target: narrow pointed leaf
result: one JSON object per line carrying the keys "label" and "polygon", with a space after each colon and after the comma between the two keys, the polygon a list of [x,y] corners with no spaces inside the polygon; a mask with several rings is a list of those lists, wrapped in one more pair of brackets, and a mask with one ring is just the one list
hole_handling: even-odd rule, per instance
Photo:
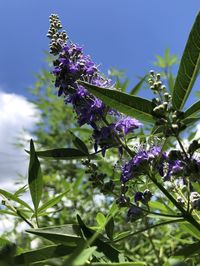
{"label": "narrow pointed leaf", "polygon": [[2,189],[0,189],[0,195],[3,195],[6,199],[15,201],[16,202],[22,205],[32,211],[33,211],[31,207],[24,201],[16,196],[16,195],[6,191]]}
{"label": "narrow pointed leaf", "polygon": [[84,153],[88,155],[89,153],[88,149],[84,142],[73,133],[70,131],[71,137],[72,135],[72,140],[77,149],[78,149]]}
{"label": "narrow pointed leaf", "polygon": [[41,199],[43,187],[43,183],[40,165],[40,163],[37,157],[35,150],[33,141],[31,139],[30,144],[30,160],[28,174],[28,182],[31,195],[33,204],[34,204],[35,210],[36,213]]}
{"label": "narrow pointed leaf", "polygon": [[38,208],[38,214],[44,211],[49,208],[53,207],[55,205],[59,202],[60,202],[60,200],[70,191],[68,190],[51,199],[44,203],[42,206]]}
{"label": "narrow pointed leaf", "polygon": [[195,103],[184,112],[184,117],[186,118],[190,116],[192,116],[199,115],[200,113],[200,100]]}
{"label": "narrow pointed leaf", "polygon": [[131,95],[118,91],[114,89],[107,89],[96,86],[90,84],[85,82],[79,81],[80,85],[81,84],[86,88],[93,94],[100,99],[107,105],[112,108],[116,109],[116,110],[125,114],[136,118],[143,121],[152,123],[154,121],[152,115],[153,105],[152,107],[152,102],[146,99]]}
{"label": "narrow pointed leaf", "polygon": [[182,121],[186,126],[189,126],[193,124],[198,122],[199,120],[200,122],[200,117],[189,117],[185,119]]}
{"label": "narrow pointed leaf", "polygon": [[143,78],[141,78],[139,82],[131,89],[130,94],[133,95],[137,95],[140,89],[146,78],[146,74]]}
{"label": "narrow pointed leaf", "polygon": [[72,246],[76,245],[76,243],[80,243],[81,238],[80,227],[79,225],[71,224],[65,224],[67,225],[55,226],[48,227],[37,229],[33,229],[25,230],[29,233],[36,234],[34,235],[40,236],[51,241],[55,243],[64,244],[66,244]]}
{"label": "narrow pointed leaf", "polygon": [[113,216],[108,222],[105,227],[106,233],[110,240],[111,239],[112,240],[113,239],[114,225],[114,221]]}
{"label": "narrow pointed leaf", "polygon": [[198,243],[194,243],[192,244],[186,245],[173,254],[173,256],[177,256],[190,257],[192,254],[197,253],[199,254],[200,250],[200,242],[196,242]]}
{"label": "narrow pointed leaf", "polygon": [[189,36],[183,55],[181,60],[179,69],[177,77],[175,82],[172,99],[172,103],[175,109],[182,110],[189,95],[198,74],[200,66],[200,12],[197,16]]}
{"label": "narrow pointed leaf", "polygon": [[75,247],[72,247],[64,245],[51,245],[32,251],[28,251],[16,256],[15,255],[15,260],[14,260],[16,265],[29,265],[34,262],[42,261],[51,258],[55,258],[71,254],[73,252],[74,248]]}
{"label": "narrow pointed leaf", "polygon": [[78,247],[71,256],[64,261],[63,265],[78,266],[84,266],[85,264],[90,258],[94,252],[95,252],[96,248],[95,246],[87,248],[84,249],[84,245],[83,247]]}
{"label": "narrow pointed leaf", "polygon": [[43,158],[47,158],[57,160],[67,160],[78,159],[86,157],[88,157],[88,155],[81,151],[77,149],[69,148],[61,148],[59,149],[54,149],[42,151],[38,151],[36,152],[37,156]]}
{"label": "narrow pointed leaf", "polygon": [[143,266],[148,265],[144,262],[126,262],[112,263],[108,263],[110,262],[106,263],[102,263],[104,262],[100,263],[99,262],[97,263],[92,263],[91,266]]}
{"label": "narrow pointed leaf", "polygon": [[[105,256],[113,262],[117,262],[119,261],[118,254],[119,256],[119,251],[107,243],[100,239],[103,239],[103,236],[99,234],[97,238],[94,240],[93,245],[97,246],[97,250],[104,253]],[[84,234],[84,235],[87,239],[91,239],[95,234],[96,232],[87,227],[82,220],[80,216],[77,216],[77,219],[80,226]]]}

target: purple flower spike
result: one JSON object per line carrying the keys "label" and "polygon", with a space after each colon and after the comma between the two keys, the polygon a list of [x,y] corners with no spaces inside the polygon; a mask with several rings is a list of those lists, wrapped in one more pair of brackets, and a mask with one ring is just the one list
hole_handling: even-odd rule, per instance
{"label": "purple flower spike", "polygon": [[115,127],[117,131],[122,132],[123,132],[124,136],[125,135],[129,133],[134,131],[132,130],[139,128],[142,124],[137,120],[133,118],[129,117],[126,117],[121,119],[116,123]]}

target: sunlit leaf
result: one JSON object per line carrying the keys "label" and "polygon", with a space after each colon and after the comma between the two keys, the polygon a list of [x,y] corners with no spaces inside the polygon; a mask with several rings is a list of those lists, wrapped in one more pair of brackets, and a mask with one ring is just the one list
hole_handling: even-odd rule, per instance
{"label": "sunlit leaf", "polygon": [[175,109],[181,110],[184,106],[187,99],[192,89],[194,83],[198,74],[200,66],[200,12],[197,16],[189,36],[183,55],[181,60],[179,69],[175,83],[173,93],[172,99],[172,103]]}
{"label": "sunlit leaf", "polygon": [[80,85],[81,84],[85,87],[93,94],[100,99],[106,104],[111,107],[125,114],[146,122],[153,122],[152,111],[153,109],[152,102],[146,99],[127,94],[114,89],[107,89],[95,86],[91,84],[85,82],[79,81]]}
{"label": "sunlit leaf", "polygon": [[41,199],[43,187],[43,183],[40,165],[40,163],[37,157],[35,150],[33,141],[31,139],[30,144],[30,158],[28,176],[28,182],[31,195],[33,204],[34,204],[35,209],[36,213]]}
{"label": "sunlit leaf", "polygon": [[40,207],[38,209],[38,214],[44,211],[49,208],[53,207],[55,205],[60,202],[60,200],[70,191],[68,190],[51,199],[46,202]]}
{"label": "sunlit leaf", "polygon": [[199,115],[200,111],[200,100],[198,101],[188,108],[184,113],[184,118],[186,118],[190,116],[192,116]]}
{"label": "sunlit leaf", "polygon": [[48,227],[37,229],[33,229],[25,230],[29,233],[36,234],[34,235],[40,236],[49,240],[55,243],[64,244],[68,244],[66,245],[73,246],[77,244],[75,243],[80,243],[81,237],[80,230],[80,226],[78,225],[71,224],[67,224],[65,225]]}

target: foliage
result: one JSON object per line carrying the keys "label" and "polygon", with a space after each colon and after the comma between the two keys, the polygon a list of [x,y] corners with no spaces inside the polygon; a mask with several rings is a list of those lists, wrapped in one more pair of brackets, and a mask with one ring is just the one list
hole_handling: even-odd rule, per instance
{"label": "foliage", "polygon": [[[50,16],[50,28],[48,34],[53,63],[54,80],[59,96],[63,96],[66,103],[71,105],[64,105],[55,96],[51,84],[52,76],[45,71],[39,76],[34,91],[36,97],[34,101],[41,112],[42,120],[38,123],[35,131],[36,143],[31,139],[29,152],[30,156],[28,184],[33,206],[22,200],[20,195],[27,189],[23,188],[13,193],[0,190],[4,208],[0,210],[1,215],[11,215],[19,218],[31,227],[25,231],[37,239],[42,239],[35,250],[28,249],[12,243],[3,236],[0,240],[0,265],[68,265],[72,266],[91,265],[123,266],[134,265],[200,265],[199,254],[200,228],[200,188],[199,183],[200,161],[198,152],[200,144],[188,127],[198,121],[200,103],[196,102],[186,110],[182,110],[191,91],[199,70],[200,40],[200,13],[195,21],[185,48],[176,79],[172,75],[171,68],[177,61],[175,56],[171,56],[167,48],[164,58],[158,56],[156,65],[161,67],[161,74],[153,71],[143,77],[128,94],[127,90],[128,82],[119,72],[113,70],[109,73],[116,79],[115,85],[103,75],[89,57],[84,55],[82,48],[72,43],[64,31],[57,15]],[[152,101],[137,96],[138,92],[146,81],[155,95]],[[189,141],[186,147],[182,138],[187,132]],[[168,83],[168,89],[164,84],[162,79]],[[100,192],[103,196],[101,202]],[[143,128],[141,122],[145,123]]]}

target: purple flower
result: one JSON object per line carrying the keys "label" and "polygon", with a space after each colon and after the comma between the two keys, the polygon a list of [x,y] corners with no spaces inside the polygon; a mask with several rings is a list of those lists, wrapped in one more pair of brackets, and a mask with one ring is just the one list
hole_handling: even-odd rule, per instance
{"label": "purple flower", "polygon": [[140,164],[149,160],[149,155],[147,151],[143,150],[139,152],[134,156],[133,161],[133,163],[135,166],[139,166]]}
{"label": "purple flower", "polygon": [[124,183],[133,178],[134,176],[133,170],[134,168],[133,160],[128,161],[130,162],[125,163],[122,167],[121,182]]}
{"label": "purple flower", "polygon": [[114,124],[110,124],[109,126],[105,126],[100,129],[95,129],[92,136],[95,141],[94,146],[95,151],[97,151],[99,145],[101,147],[103,156],[104,156],[107,148],[113,144],[117,143],[113,137]]}
{"label": "purple flower", "polygon": [[137,153],[132,159],[123,166],[122,167],[121,182],[126,182],[131,179],[138,175],[143,173],[148,169],[149,169],[150,163],[159,156],[161,150],[160,147],[155,146],[148,151],[142,150]]}
{"label": "purple flower", "polygon": [[184,167],[184,163],[182,161],[178,160],[173,160],[175,161],[169,161],[168,164],[167,171],[163,177],[164,179],[164,181],[169,181],[171,177],[171,176],[181,173]]}
{"label": "purple flower", "polygon": [[78,85],[77,81],[80,80],[86,81],[92,84],[97,85],[103,87],[107,87],[111,85],[110,80],[105,79],[100,73],[96,65],[91,61],[90,57],[83,54],[83,49],[79,46],[74,44],[68,43],[64,45],[59,53],[58,59],[54,61],[54,66],[53,73],[56,78],[55,85],[59,88],[58,93],[60,97],[63,93],[65,97],[65,103],[71,103],[77,115],[79,125],[81,126],[87,124],[93,125],[100,120],[105,114],[105,110],[108,111],[102,101],[98,99],[87,91],[83,86]]}
{"label": "purple flower", "polygon": [[133,130],[138,128],[138,127],[142,125],[139,121],[133,118],[130,117],[126,117],[121,119],[116,123],[115,127],[117,131],[122,132],[123,132],[124,136],[125,135],[129,133],[134,131]]}

